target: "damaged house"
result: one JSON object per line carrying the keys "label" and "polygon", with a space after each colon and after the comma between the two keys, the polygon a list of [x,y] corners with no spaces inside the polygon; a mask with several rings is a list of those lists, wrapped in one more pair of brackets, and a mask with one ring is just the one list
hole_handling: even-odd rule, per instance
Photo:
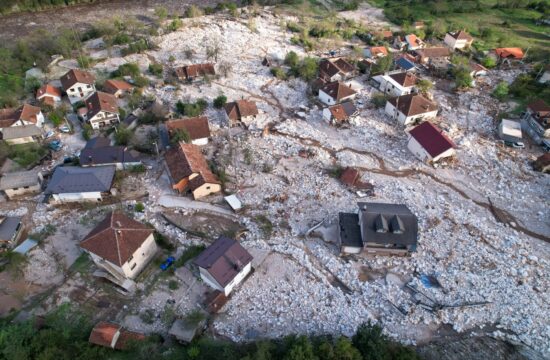
{"label": "damaged house", "polygon": [[444,41],[447,46],[452,49],[462,49],[467,48],[471,46],[474,40],[472,36],[471,36],[463,30],[452,32],[447,32],[445,36]]}
{"label": "damaged house", "polygon": [[395,72],[382,75],[378,75],[372,78],[378,85],[378,89],[385,94],[392,96],[400,96],[409,94],[413,92],[418,81],[417,77],[412,73],[397,71],[399,72]]}
{"label": "damaged house", "polygon": [[541,144],[544,139],[550,139],[550,105],[548,105],[542,100],[540,99],[533,102],[528,105],[524,116],[524,119],[527,125],[526,130],[531,137],[537,144]]}
{"label": "damaged house", "polygon": [[418,234],[418,219],[409,209],[406,205],[378,203],[358,203],[359,213],[339,213],[339,233],[341,254],[358,254],[362,252],[385,255],[405,255],[416,250]]}
{"label": "damaged house", "polygon": [[409,94],[389,99],[386,103],[385,112],[394,119],[403,125],[413,124],[422,120],[434,118],[437,117],[438,109],[436,104],[420,94]]}
{"label": "damaged house", "polygon": [[227,103],[224,107],[227,116],[229,120],[229,124],[231,127],[241,125],[245,125],[255,119],[259,113],[255,102],[246,100],[238,100],[233,102]]}
{"label": "damaged house", "polygon": [[0,251],[4,248],[11,248],[17,244],[21,235],[23,228],[22,221],[23,217],[19,216],[4,216],[0,215]]}
{"label": "damaged house", "polygon": [[320,62],[319,67],[319,77],[323,79],[328,82],[341,81],[351,78],[355,75],[355,66],[351,64],[341,57],[336,59],[324,59]]}
{"label": "damaged house", "polygon": [[175,69],[175,73],[179,80],[191,82],[199,80],[207,76],[212,76],[216,75],[214,64],[208,63],[202,64],[196,64],[179,67]]}
{"label": "damaged house", "polygon": [[456,146],[450,138],[441,130],[430,122],[426,121],[419,125],[408,131],[408,138],[407,147],[417,158],[424,162],[430,163],[434,163],[443,158],[451,157],[455,155],[455,150]]}
{"label": "damaged house", "polygon": [[346,122],[349,122],[349,120],[358,115],[358,111],[353,102],[349,101],[343,103],[334,105],[323,109],[323,118],[330,122],[331,124],[336,125],[340,125]]}

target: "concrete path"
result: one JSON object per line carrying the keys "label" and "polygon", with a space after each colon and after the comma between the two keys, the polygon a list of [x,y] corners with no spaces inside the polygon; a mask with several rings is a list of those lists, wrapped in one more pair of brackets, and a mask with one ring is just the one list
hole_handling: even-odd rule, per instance
{"label": "concrete path", "polygon": [[170,195],[162,195],[158,201],[158,205],[168,208],[182,208],[194,210],[201,210],[210,211],[216,213],[230,216],[235,218],[235,214],[231,210],[227,209],[207,203],[196,201],[183,197],[174,196]]}

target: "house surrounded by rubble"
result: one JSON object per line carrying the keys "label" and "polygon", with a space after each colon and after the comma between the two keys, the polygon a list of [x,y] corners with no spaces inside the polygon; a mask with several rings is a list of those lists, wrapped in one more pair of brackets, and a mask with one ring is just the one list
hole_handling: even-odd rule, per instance
{"label": "house surrounded by rubble", "polygon": [[98,91],[91,95],[85,102],[87,111],[84,116],[84,120],[90,124],[93,129],[99,129],[116,124],[120,122],[119,115],[119,110],[116,97],[110,94]]}
{"label": "house surrounded by rubble", "polygon": [[212,244],[203,251],[193,262],[198,268],[202,280],[210,286],[228,296],[236,286],[242,282],[252,269],[252,255],[235,240],[227,237],[221,236]]}
{"label": "house surrounded by rubble", "polygon": [[544,139],[550,139],[550,105],[548,105],[542,100],[540,99],[528,104],[524,117],[527,124],[526,129],[527,132],[530,136],[537,144],[541,144]]}
{"label": "house surrounded by rubble", "polygon": [[413,92],[418,81],[417,77],[413,73],[398,71],[382,75],[378,75],[373,77],[373,81],[379,84],[378,89],[385,94],[392,96],[400,96],[409,94]]}
{"label": "house surrounded by rubble", "polygon": [[123,80],[110,79],[105,81],[103,88],[103,91],[109,94],[113,95],[118,98],[122,97],[127,94],[131,93],[134,89],[134,86],[127,82]]}
{"label": "house surrounded by rubble", "polygon": [[441,159],[451,157],[455,155],[455,150],[456,146],[450,138],[440,129],[428,121],[426,121],[419,125],[408,131],[408,138],[407,147],[417,158],[424,162],[431,163],[436,163]]}
{"label": "house surrounded by rubble", "polygon": [[338,104],[323,109],[323,118],[327,120],[330,124],[335,125],[339,125],[343,123],[348,122],[353,118],[358,115],[358,111],[356,107],[352,101],[349,101]]}
{"label": "house surrounded by rubble", "polygon": [[418,219],[409,209],[406,205],[378,203],[358,203],[359,213],[339,213],[339,233],[341,254],[358,254],[362,252],[383,255],[405,255],[416,250],[418,234]]}
{"label": "house surrounded by rubble", "polygon": [[70,167],[57,166],[51,178],[45,191],[45,194],[51,196],[52,200],[57,203],[78,202],[84,201],[89,202],[100,202],[106,195],[110,193],[114,178],[115,172],[115,166],[105,166],[84,168],[68,166]]}
{"label": "house surrounded by rubble", "polygon": [[244,100],[239,100],[225,104],[224,108],[229,122],[230,127],[245,125],[251,121],[253,121],[259,113],[258,109],[254,101]]}
{"label": "house surrounded by rubble", "polygon": [[323,79],[328,82],[343,81],[352,77],[355,75],[355,66],[351,64],[341,57],[336,59],[324,59],[320,62],[319,67],[319,76]]}
{"label": "house surrounded by rubble", "polygon": [[437,116],[438,109],[436,104],[420,94],[409,94],[389,99],[386,103],[385,112],[394,119],[398,120],[399,123],[406,126],[414,123],[433,118]]}
{"label": "house surrounded by rubble", "polygon": [[89,167],[113,165],[119,170],[127,169],[134,166],[138,166],[142,164],[139,152],[133,150],[129,150],[123,146],[111,146],[109,140],[100,136],[89,140],[86,145],[81,151],[79,159],[81,167]]}
{"label": "house surrounded by rubble", "polygon": [[175,69],[175,73],[179,80],[191,82],[195,81],[200,80],[207,76],[215,76],[216,74],[214,64],[210,63],[205,63],[201,64],[196,64],[179,67]]}
{"label": "house surrounded by rubble", "polygon": [[327,105],[332,105],[340,103],[346,101],[352,100],[357,96],[357,92],[347,85],[341,82],[337,81],[335,82],[327,83],[319,89],[319,94],[318,96],[320,101]]}
{"label": "house surrounded by rubble", "polygon": [[95,76],[88,72],[76,69],[72,69],[60,78],[63,89],[67,95],[71,104],[86,100],[90,95],[96,91],[95,82]]}
{"label": "house surrounded by rubble", "polygon": [[22,216],[4,216],[0,215],[0,248],[11,248],[16,245],[21,235],[23,229]]}
{"label": "house surrounded by rubble", "polygon": [[6,173],[0,177],[0,188],[6,195],[8,199],[12,199],[15,197],[27,194],[34,194],[40,192],[43,179],[41,172],[34,170],[27,171]]}
{"label": "house surrounded by rubble", "polygon": [[170,120],[165,123],[169,133],[171,137],[179,130],[183,130],[189,135],[189,139],[193,145],[206,145],[210,136],[211,136],[208,118],[204,116],[190,118]]}
{"label": "house surrounded by rubble", "polygon": [[80,242],[79,246],[88,253],[96,265],[101,269],[105,270],[110,276],[105,276],[112,281],[122,286],[126,279],[135,279],[138,275],[155,256],[158,250],[153,234],[155,230],[132,219],[121,213],[116,212],[112,212],[103,220]]}

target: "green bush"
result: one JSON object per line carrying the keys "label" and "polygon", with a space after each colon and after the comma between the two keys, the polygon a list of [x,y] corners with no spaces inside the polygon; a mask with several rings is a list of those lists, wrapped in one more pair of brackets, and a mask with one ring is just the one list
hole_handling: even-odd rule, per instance
{"label": "green bush", "polygon": [[205,99],[200,99],[195,103],[183,103],[181,100],[176,103],[176,110],[179,114],[184,115],[189,117],[193,117],[200,116],[205,110],[208,104]]}
{"label": "green bush", "polygon": [[183,23],[181,19],[177,18],[174,18],[167,27],[167,31],[172,32],[176,31],[177,30],[183,26]]}
{"label": "green bush", "polygon": [[58,108],[49,113],[48,116],[49,119],[55,127],[58,127],[64,122],[65,118],[65,114],[63,110]]}
{"label": "green bush", "polygon": [[31,166],[35,164],[47,154],[48,150],[44,147],[36,143],[28,143],[26,144],[21,144],[13,145],[9,147],[9,152],[8,157],[17,163],[21,166],[26,168]]}
{"label": "green bush", "polygon": [[155,230],[154,235],[155,241],[160,248],[170,251],[174,251],[175,247],[164,235],[156,231]]}
{"label": "green bush", "polygon": [[227,97],[224,95],[220,95],[214,99],[213,104],[214,107],[220,109],[224,107],[227,101]]}
{"label": "green bush", "polygon": [[178,129],[172,134],[171,139],[170,138],[172,144],[177,144],[180,142],[189,143],[191,142],[191,138],[189,132],[185,129],[181,128],[183,129]]}
{"label": "green bush", "polygon": [[185,12],[185,16],[188,18],[192,18],[202,16],[203,14],[202,10],[198,7],[194,5],[190,5],[186,10]]}
{"label": "green bush", "polygon": [[198,256],[206,247],[203,245],[192,245],[186,249],[182,254],[174,263],[174,267],[180,267],[184,266],[186,262]]}
{"label": "green bush", "polygon": [[272,67],[270,70],[271,74],[278,79],[283,80],[287,79],[287,75],[285,71],[280,67]]}
{"label": "green bush", "polygon": [[177,290],[179,288],[179,284],[177,280],[170,280],[168,284],[168,288],[171,290]]}
{"label": "green bush", "polygon": [[500,101],[503,101],[507,99],[509,92],[509,86],[507,82],[505,81],[500,81],[494,89],[492,93],[492,95]]}
{"label": "green bush", "polygon": [[291,67],[295,67],[297,66],[299,62],[299,58],[297,54],[293,51],[290,51],[285,57],[284,64]]}
{"label": "green bush", "polygon": [[117,145],[127,146],[129,144],[133,137],[133,132],[129,129],[123,125],[119,125],[116,131],[114,136],[115,142]]}
{"label": "green bush", "polygon": [[84,124],[82,127],[82,135],[83,139],[87,141],[91,138],[91,134],[93,133],[93,130],[90,124]]}
{"label": "green bush", "polygon": [[142,88],[148,86],[149,84],[149,80],[146,78],[142,76],[137,76],[133,79],[134,81],[134,85],[138,87],[138,88]]}
{"label": "green bush", "polygon": [[162,76],[163,72],[163,64],[153,63],[151,64],[150,64],[148,69],[151,74],[156,76],[158,77]]}
{"label": "green bush", "polygon": [[140,213],[144,212],[145,208],[144,204],[140,202],[136,203],[136,204],[134,208],[135,211]]}
{"label": "green bush", "polygon": [[111,77],[116,77],[131,76],[132,78],[136,77],[140,75],[140,71],[139,66],[135,63],[127,63],[119,66],[117,70],[116,70],[111,73]]}

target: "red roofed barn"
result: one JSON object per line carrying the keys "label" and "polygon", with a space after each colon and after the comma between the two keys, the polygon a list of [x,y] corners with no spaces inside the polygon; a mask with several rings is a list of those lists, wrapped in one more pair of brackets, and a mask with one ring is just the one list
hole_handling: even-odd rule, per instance
{"label": "red roofed barn", "polygon": [[455,144],[436,126],[429,122],[424,122],[409,131],[408,148],[416,157],[425,162],[434,163],[443,158],[449,157],[455,155]]}

